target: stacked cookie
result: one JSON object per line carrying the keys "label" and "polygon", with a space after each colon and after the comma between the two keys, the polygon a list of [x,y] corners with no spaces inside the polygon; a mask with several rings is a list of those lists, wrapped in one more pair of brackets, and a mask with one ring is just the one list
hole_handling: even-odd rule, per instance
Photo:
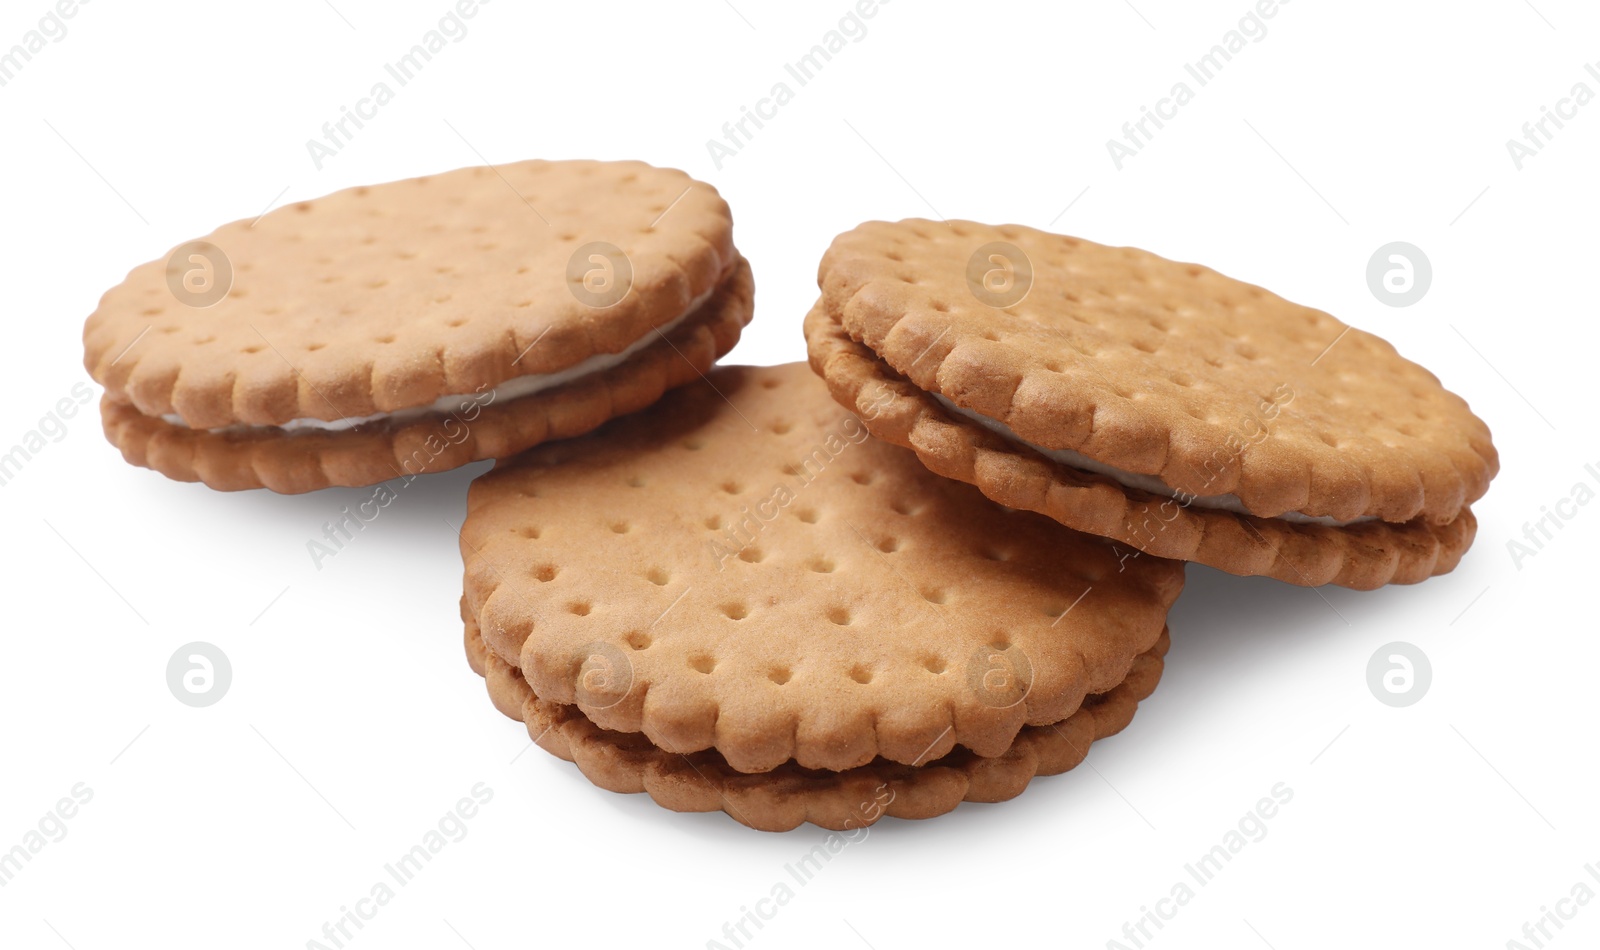
{"label": "stacked cookie", "polygon": [[546,440],[581,434],[616,416],[642,408],[703,372],[735,344],[752,311],[753,283],[748,265],[733,247],[730,209],[713,188],[684,174],[635,162],[529,161],[352,189],[231,224],[136,269],[104,297],[84,329],[85,365],[105,390],[101,405],[105,432],[131,463],[223,490],[266,487],[283,493],[372,484],[511,455]]}
{"label": "stacked cookie", "polygon": [[861,418],[837,405],[803,363],[771,368],[725,367],[587,438],[537,447],[473,482],[462,534],[468,655],[502,711],[526,723],[532,739],[613,792],[647,792],[665,807],[686,811],[722,810],[751,827],[780,831],[807,821],[838,830],[868,825],[884,815],[919,819],[948,811],[961,802],[1010,799],[1036,775],[1061,772],[1080,762],[1092,741],[1120,730],[1158,680],[1166,647],[1165,615],[1182,587],[1182,565],[1155,557],[1121,566],[1110,545],[1034,514],[1003,509],[969,486],[928,472],[911,453],[869,436]]}

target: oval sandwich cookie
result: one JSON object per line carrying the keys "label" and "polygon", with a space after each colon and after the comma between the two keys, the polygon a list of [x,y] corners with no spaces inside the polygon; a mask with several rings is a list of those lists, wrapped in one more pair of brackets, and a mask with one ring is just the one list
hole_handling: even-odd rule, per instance
{"label": "oval sandwich cookie", "polygon": [[574,436],[656,401],[665,391],[697,378],[733,346],[752,313],[753,283],[748,265],[733,247],[731,213],[715,189],[684,174],[635,162],[525,161],[342,191],[228,225],[137,269],[104,296],[84,328],[85,366],[101,385],[104,431],[131,463],[223,490],[264,487],[289,494],[333,486],[362,486],[507,456],[550,439]]}
{"label": "oval sandwich cookie", "polygon": [[1195,561],[1240,575],[1266,575],[1306,587],[1330,583],[1361,589],[1418,581],[1454,568],[1477,528],[1469,505],[1483,495],[1499,464],[1489,431],[1461,399],[1379,337],[1205,267],[1018,226],[909,220],[867,223],[837,237],[819,265],[821,297],[804,322],[811,363],[843,405],[859,410],[872,434],[912,449],[930,470],[977,486],[992,499],[1119,542],[1124,560],[1155,556]]}
{"label": "oval sandwich cookie", "polygon": [[541,445],[474,481],[461,537],[468,656],[502,711],[525,722],[534,740],[608,790],[646,792],[668,809],[725,812],[751,827],[778,831],[808,821],[835,829],[867,824],[885,814],[918,819],[946,812],[964,800],[995,801],[1017,795],[1033,776],[1071,769],[1094,741],[1121,729],[1161,674],[1167,612],[1183,585],[1183,564],[1152,556],[1121,564],[1111,544],[1029,512],[1003,509],[969,485],[933,474],[904,449],[870,437],[861,417],[840,407],[803,363],[771,368],[725,367],[586,437]]}

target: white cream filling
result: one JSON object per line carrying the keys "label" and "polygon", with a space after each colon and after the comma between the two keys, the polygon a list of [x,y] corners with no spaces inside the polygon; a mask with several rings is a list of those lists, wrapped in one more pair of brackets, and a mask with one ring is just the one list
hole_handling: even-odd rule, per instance
{"label": "white cream filling", "polygon": [[[1180,501],[1187,505],[1251,515],[1236,494],[1194,495],[1174,489],[1154,476],[1126,471],[1100,462],[1073,450],[1046,448],[1024,440],[1003,423],[957,405],[941,394],[929,393],[946,409],[959,417],[970,420],[1003,437],[1064,465],[1107,477],[1124,486]],[[1345,520],[1322,516],[1313,516],[1295,512],[1286,512],[1274,518],[1290,523],[1341,527],[1376,520],[1372,515]]]}
{"label": "white cream filling", "polygon": [[[504,381],[491,389],[480,392],[442,396],[429,405],[332,420],[297,418],[282,424],[257,426],[237,424],[204,430],[214,432],[260,429],[342,431],[377,421],[403,423],[434,414],[447,414],[457,411],[467,402],[485,405],[528,396],[619,365],[637,352],[671,331],[698,311],[714,292],[714,288],[691,301],[684,313],[647,333],[616,353],[597,354],[567,368],[550,373],[521,375]],[[190,428],[179,414],[169,413],[161,416],[164,421],[175,426]]]}

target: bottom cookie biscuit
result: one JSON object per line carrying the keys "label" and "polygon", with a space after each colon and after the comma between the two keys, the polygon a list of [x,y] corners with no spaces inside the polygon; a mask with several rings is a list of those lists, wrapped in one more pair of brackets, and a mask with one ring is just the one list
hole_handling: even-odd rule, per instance
{"label": "bottom cookie biscuit", "polygon": [[1060,774],[1080,764],[1093,741],[1118,733],[1130,723],[1139,702],[1151,695],[1159,680],[1171,638],[1164,629],[1154,647],[1135,658],[1126,678],[1107,692],[1088,696],[1077,711],[1057,724],[1023,727],[1006,753],[988,759],[960,747],[926,764],[910,765],[881,760],[841,772],[802,768],[791,761],[763,774],[738,772],[715,750],[683,755],[663,752],[642,735],[600,729],[576,707],[542,700],[532,692],[519,670],[487,647],[472,616],[466,615],[465,644],[470,666],[485,679],[493,703],[503,714],[526,723],[530,737],[545,750],[576,765],[595,785],[619,793],[647,792],[657,804],[678,812],[722,811],[754,830],[786,831],[808,822],[834,831],[868,826],[884,816],[917,820],[945,814],[964,801],[994,803],[1018,796],[1035,776]]}

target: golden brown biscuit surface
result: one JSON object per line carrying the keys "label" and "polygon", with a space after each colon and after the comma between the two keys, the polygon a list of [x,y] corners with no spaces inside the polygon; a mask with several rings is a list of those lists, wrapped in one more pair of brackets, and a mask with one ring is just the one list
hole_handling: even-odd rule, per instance
{"label": "golden brown biscuit surface", "polygon": [[[1022,440],[1043,448],[1077,452],[1126,472],[1155,476],[1172,489],[1194,495],[1236,495],[1248,513],[1271,518],[1287,512],[1344,520],[1370,516],[1398,525],[1420,517],[1437,526],[1454,522],[1486,489],[1499,464],[1486,426],[1427,370],[1403,358],[1384,340],[1204,267],[1019,226],[911,220],[867,223],[837,237],[818,268],[824,306],[854,339],[919,388],[1005,425]],[[1255,432],[1269,403],[1272,438],[1244,446],[1230,465],[1214,465],[1216,450]],[[1015,291],[997,298],[987,290],[990,273]]]}
{"label": "golden brown biscuit surface", "polygon": [[1029,513],[1004,511],[967,485],[931,474],[909,452],[868,437],[860,419],[840,408],[802,363],[772,368],[720,368],[639,414],[615,421],[590,437],[537,447],[473,482],[461,541],[467,610],[496,654],[514,659],[534,692],[549,702],[576,706],[599,728],[643,736],[670,754],[715,749],[738,771],[760,773],[794,759],[800,767],[842,771],[882,758],[906,764],[943,756],[958,744],[984,756],[1002,755],[1023,727],[1067,718],[1089,694],[1110,690],[1157,640],[1182,583],[1182,565],[1152,557],[1120,564],[1110,545]]}

